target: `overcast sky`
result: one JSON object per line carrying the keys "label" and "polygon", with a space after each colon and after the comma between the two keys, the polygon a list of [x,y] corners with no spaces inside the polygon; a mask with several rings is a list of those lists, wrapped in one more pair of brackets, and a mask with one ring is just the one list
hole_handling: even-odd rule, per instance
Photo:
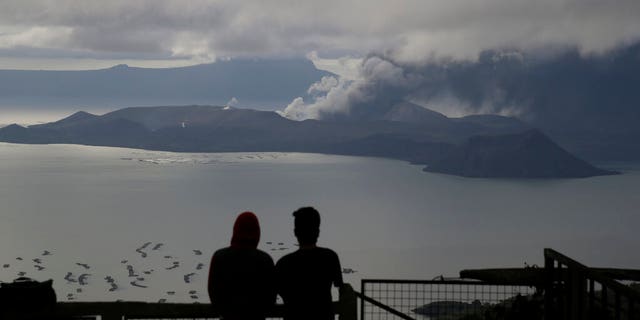
{"label": "overcast sky", "polygon": [[601,52],[621,44],[638,40],[640,33],[640,0],[423,0],[411,1],[390,0],[336,1],[276,1],[126,0],[122,1],[64,0],[1,0],[0,5],[0,69],[76,69],[101,67],[122,63],[138,66],[178,66],[239,57],[304,57],[315,51],[318,56],[326,58],[361,57],[373,52],[386,54],[397,61],[419,63],[434,58],[449,57],[474,59],[482,49],[505,47],[528,50],[551,47],[577,46],[584,53]]}

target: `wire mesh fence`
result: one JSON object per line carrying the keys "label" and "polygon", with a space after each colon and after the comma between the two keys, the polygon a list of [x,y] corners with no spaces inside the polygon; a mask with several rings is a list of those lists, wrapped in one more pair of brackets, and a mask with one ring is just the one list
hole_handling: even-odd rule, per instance
{"label": "wire mesh fence", "polygon": [[[521,315],[534,316],[542,312],[542,297],[537,294],[535,288],[526,286],[508,285],[497,285],[478,281],[454,280],[372,280],[364,279],[361,283],[361,293],[414,319],[452,320],[457,319],[494,319],[517,318]],[[402,318],[361,299],[361,320],[375,320],[398,319]]]}

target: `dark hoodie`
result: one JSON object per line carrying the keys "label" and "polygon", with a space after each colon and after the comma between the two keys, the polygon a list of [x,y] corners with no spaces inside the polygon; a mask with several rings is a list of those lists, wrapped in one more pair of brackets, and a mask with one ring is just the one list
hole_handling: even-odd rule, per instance
{"label": "dark hoodie", "polygon": [[264,319],[266,313],[275,303],[276,293],[274,281],[274,263],[270,256],[257,248],[260,237],[260,229],[257,217],[252,212],[244,212],[238,216],[234,225],[231,246],[216,251],[211,259],[208,283],[208,290],[211,301],[224,319]]}

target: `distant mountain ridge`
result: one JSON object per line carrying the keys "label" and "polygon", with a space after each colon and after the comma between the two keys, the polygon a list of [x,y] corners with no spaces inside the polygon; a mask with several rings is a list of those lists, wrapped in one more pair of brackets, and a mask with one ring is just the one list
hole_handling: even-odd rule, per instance
{"label": "distant mountain ridge", "polygon": [[381,118],[385,120],[412,123],[417,123],[433,125],[442,125],[450,119],[440,113],[427,109],[415,104],[407,102],[402,102],[395,105],[386,113]]}
{"label": "distant mountain ridge", "polygon": [[242,106],[258,108],[265,107],[285,107],[294,97],[305,96],[309,86],[323,77],[332,74],[317,69],[311,61],[303,59],[261,60],[247,60],[239,59],[185,67],[153,69],[132,67],[125,65],[118,65],[108,69],[73,71],[0,70],[0,105],[11,106],[58,105],[65,106],[90,105],[157,105],[161,103],[181,104],[202,103],[223,105],[235,97]]}
{"label": "distant mountain ridge", "polygon": [[[321,121],[315,120],[295,121],[282,117],[275,112],[217,106],[194,106],[134,107],[121,109],[100,116],[81,111],[55,122],[26,127],[11,125],[0,129],[0,140],[5,142],[42,144],[61,143],[124,147],[182,152],[257,152],[264,151],[305,152],[384,157],[409,161],[419,164],[428,164],[427,170],[474,177],[532,177],[545,178],[584,177],[611,173],[594,167],[567,153],[537,130],[533,139],[542,143],[523,143],[518,134],[532,135],[529,126],[515,119],[499,116],[486,116],[451,119],[433,111],[408,103],[400,103],[378,119],[363,121]],[[471,166],[460,160],[460,155],[469,154],[469,147],[475,154],[482,154],[487,165]],[[484,143],[486,134],[497,138],[496,143]],[[536,158],[543,159],[544,168],[539,168]],[[458,167],[445,166],[460,163]],[[504,150],[517,150],[510,153]]]}

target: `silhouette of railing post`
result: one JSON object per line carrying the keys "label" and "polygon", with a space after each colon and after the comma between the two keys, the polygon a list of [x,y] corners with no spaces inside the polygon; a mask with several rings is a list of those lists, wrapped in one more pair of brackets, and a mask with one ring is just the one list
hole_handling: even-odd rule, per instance
{"label": "silhouette of railing post", "polygon": [[557,290],[555,282],[555,277],[554,273],[556,269],[555,268],[555,260],[545,254],[544,260],[545,276],[544,303],[544,319],[549,320],[555,320],[554,314],[556,313],[554,309],[556,305],[554,302],[554,298],[557,296],[552,292]]}
{"label": "silhouette of railing post", "polygon": [[577,320],[584,319],[584,298],[586,291],[586,279],[583,274],[580,270],[576,270],[568,274],[569,282],[569,294],[571,313],[571,320]]}
{"label": "silhouette of railing post", "polygon": [[583,319],[621,319],[640,320],[640,315],[635,312],[640,301],[640,293],[618,281],[625,280],[638,280],[637,270],[597,268],[590,268],[554,250],[548,248],[544,250],[545,256],[546,283],[545,292],[545,319],[550,320],[560,319],[564,320]]}

